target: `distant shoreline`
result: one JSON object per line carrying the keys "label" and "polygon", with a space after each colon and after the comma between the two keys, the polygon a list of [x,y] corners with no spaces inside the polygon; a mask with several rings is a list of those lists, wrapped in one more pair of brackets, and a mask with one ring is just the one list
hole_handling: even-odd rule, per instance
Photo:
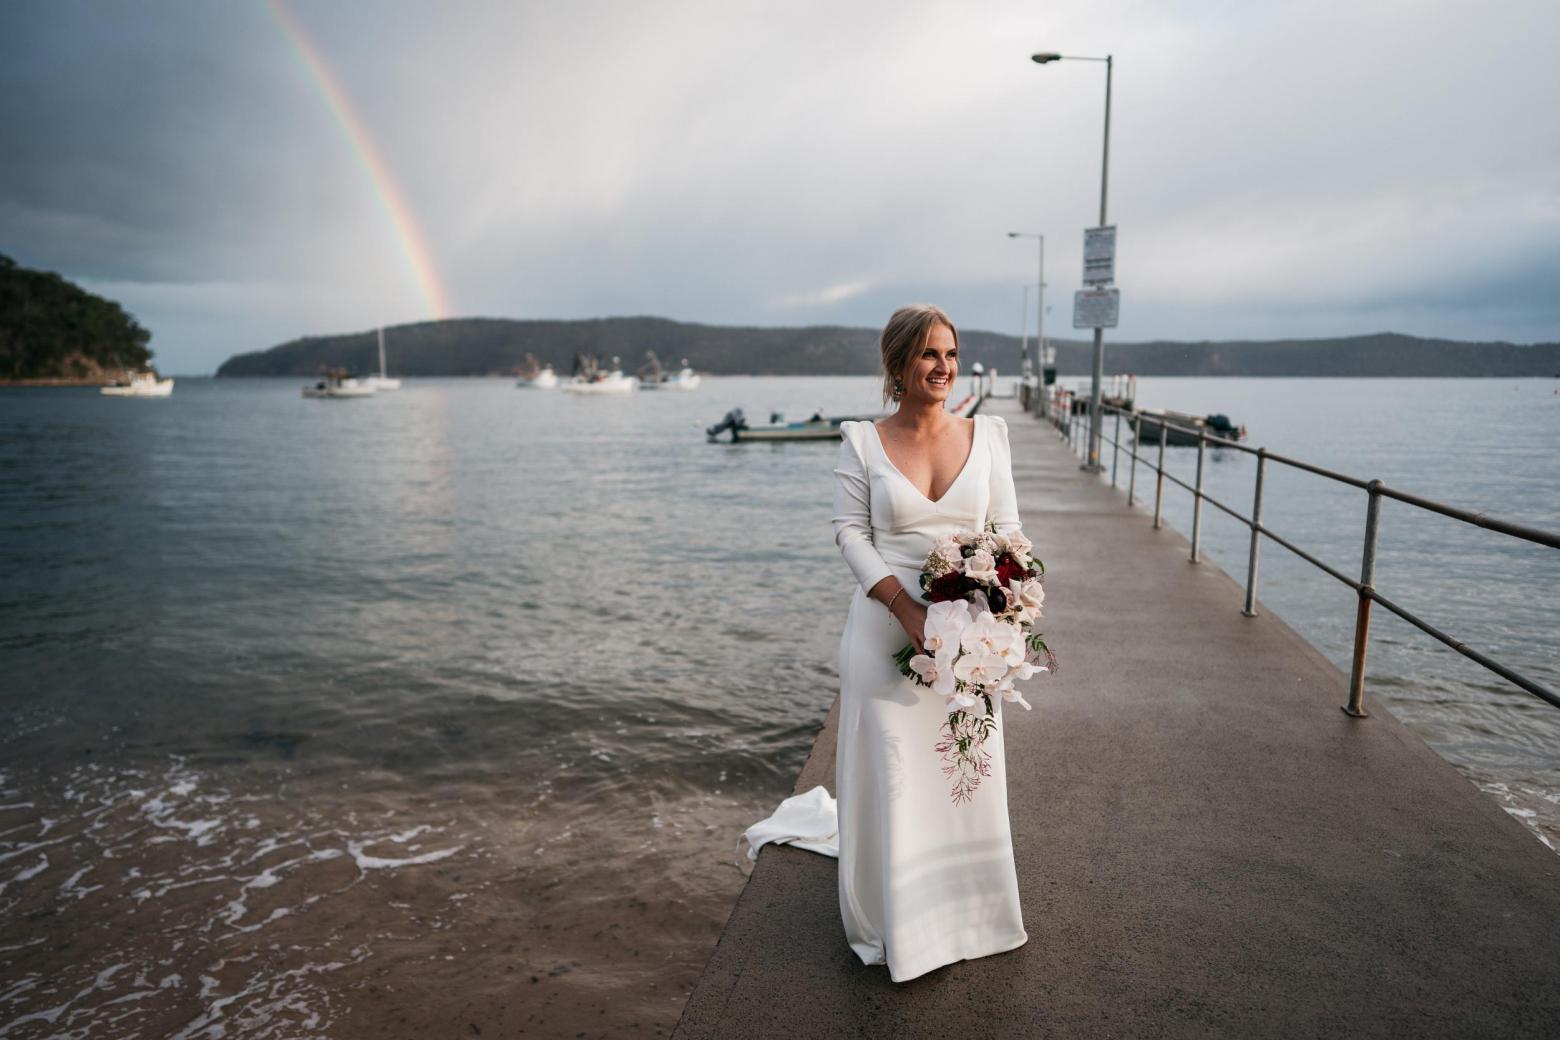
{"label": "distant shoreline", "polygon": [[[451,319],[384,328],[389,374],[409,377],[501,375],[539,361],[561,373],[572,372],[581,354],[633,374],[652,352],[662,364],[682,362],[704,375],[872,375],[880,366],[877,330],[844,326],[766,327],[713,326],[642,317],[568,321],[497,319]],[[1308,339],[1201,341],[1106,341],[1106,375],[1131,373],[1141,376],[1348,377],[1549,377],[1560,371],[1560,342],[1523,345],[1497,341],[1471,342],[1379,333],[1355,336]],[[300,338],[264,350],[231,356],[216,369],[219,377],[271,375],[314,378],[323,365],[361,373],[378,371],[377,333],[368,330],[351,334]],[[1021,353],[1020,337],[972,328],[959,334],[963,365],[1016,373]],[[1084,340],[1052,338],[1057,367],[1066,376],[1092,372],[1092,345]]]}

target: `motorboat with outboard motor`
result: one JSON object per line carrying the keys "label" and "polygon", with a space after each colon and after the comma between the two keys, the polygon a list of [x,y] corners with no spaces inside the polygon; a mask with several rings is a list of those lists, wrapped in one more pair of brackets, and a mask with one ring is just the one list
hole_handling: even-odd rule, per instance
{"label": "motorboat with outboard motor", "polygon": [[1162,429],[1166,446],[1179,447],[1196,447],[1199,441],[1199,430],[1211,442],[1245,440],[1246,428],[1242,425],[1237,426],[1226,415],[1217,413],[1200,416],[1163,409],[1140,409],[1133,413],[1137,426],[1137,435],[1143,445],[1152,446],[1160,442]]}

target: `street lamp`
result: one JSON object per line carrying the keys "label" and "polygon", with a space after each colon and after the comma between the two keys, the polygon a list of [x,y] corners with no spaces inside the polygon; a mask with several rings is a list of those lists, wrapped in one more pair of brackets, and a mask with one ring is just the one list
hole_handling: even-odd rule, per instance
{"label": "street lamp", "polygon": [[[1032,237],[1038,240],[1039,271],[1037,285],[1039,292],[1037,300],[1037,346],[1039,381],[1039,395],[1041,402],[1041,414],[1045,415],[1044,404],[1044,367],[1045,363],[1043,329],[1043,291],[1046,285],[1044,278],[1044,256],[1045,238],[1043,233],[1030,233],[1008,232],[1008,237],[1015,239]],[[1028,355],[1026,350],[1025,367],[1029,364]],[[1026,306],[1026,329],[1027,327],[1027,304]]]}
{"label": "street lamp", "polygon": [[1022,335],[1021,344],[1022,372],[1026,376],[1030,373],[1030,359],[1028,349],[1028,331],[1027,320],[1029,293],[1033,286],[1027,284],[1023,287],[1023,303],[1021,309],[1021,319]]}
{"label": "street lamp", "polygon": [[[1097,326],[1094,330],[1093,375],[1091,402],[1091,417],[1088,460],[1080,467],[1092,472],[1102,472],[1104,468],[1100,462],[1100,451],[1102,435],[1101,398],[1103,374],[1103,329]],[[1106,83],[1099,226],[1107,226],[1107,206],[1111,81],[1114,59],[1110,54],[1103,57],[1066,56],[1057,53],[1043,52],[1032,55],[1032,60],[1041,65],[1062,60],[1102,62],[1106,64]]]}

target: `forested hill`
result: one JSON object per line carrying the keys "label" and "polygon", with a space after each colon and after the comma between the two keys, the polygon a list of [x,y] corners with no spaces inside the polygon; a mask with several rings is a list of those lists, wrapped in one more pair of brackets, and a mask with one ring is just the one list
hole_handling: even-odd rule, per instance
{"label": "forested hill", "polygon": [[[507,375],[528,351],[568,375],[576,351],[599,355],[604,363],[617,354],[625,371],[633,372],[651,349],[668,365],[686,357],[694,369],[715,374],[789,375],[870,374],[878,370],[877,330],[836,326],[790,327],[723,327],[638,317],[567,321],[455,319],[386,328],[385,332],[390,374],[414,376]],[[1260,341],[1107,343],[1106,371],[1148,375],[1317,376],[1552,376],[1560,372],[1560,342],[1526,346],[1425,339],[1386,333],[1335,339]],[[229,359],[218,369],[218,376],[314,376],[322,365],[345,367],[358,375],[378,370],[374,330],[347,335],[305,338]],[[965,371],[976,361],[1010,374],[1018,370],[1019,340],[1014,336],[967,330],[961,332]],[[1090,372],[1090,343],[1056,339],[1059,371],[1066,376]]]}
{"label": "forested hill", "polygon": [[24,268],[7,256],[0,255],[0,383],[15,382],[107,383],[129,370],[136,371],[148,365],[150,333],[114,302],[88,292],[57,274]]}

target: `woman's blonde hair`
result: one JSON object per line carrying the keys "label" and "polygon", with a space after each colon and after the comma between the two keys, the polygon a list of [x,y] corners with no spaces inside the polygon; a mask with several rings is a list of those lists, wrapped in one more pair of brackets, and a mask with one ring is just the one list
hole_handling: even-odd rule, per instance
{"label": "woman's blonde hair", "polygon": [[891,316],[880,337],[880,348],[883,371],[883,400],[885,405],[896,398],[893,389],[895,381],[900,379],[910,366],[911,362],[925,347],[935,326],[941,324],[948,328],[958,347],[958,333],[949,316],[938,306],[927,304],[913,304],[898,309]]}

